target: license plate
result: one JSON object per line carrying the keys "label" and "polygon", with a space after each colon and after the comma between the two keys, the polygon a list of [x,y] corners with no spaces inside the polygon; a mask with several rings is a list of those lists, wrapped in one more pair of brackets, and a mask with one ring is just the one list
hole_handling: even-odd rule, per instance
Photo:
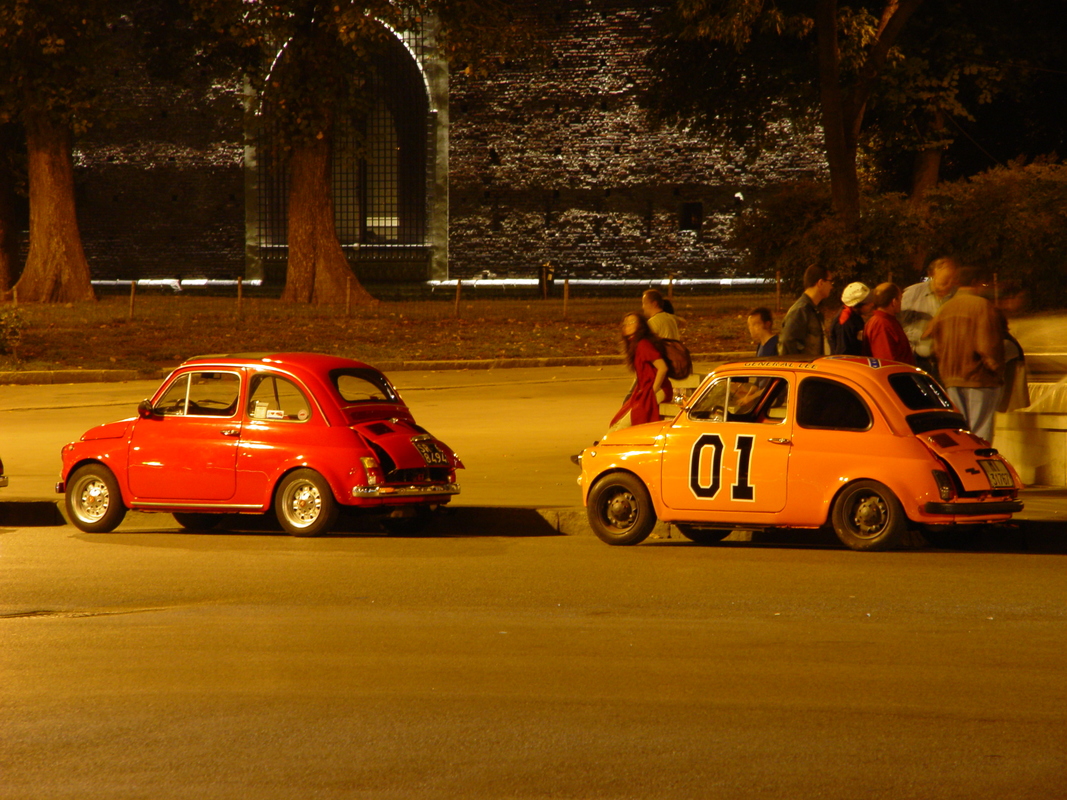
{"label": "license plate", "polygon": [[448,466],[448,461],[447,456],[434,442],[425,440],[413,440],[413,444],[422,456],[426,464],[430,466]]}
{"label": "license plate", "polygon": [[979,460],[979,464],[985,472],[992,488],[1014,488],[1014,483],[1013,478],[1004,463],[998,460]]}

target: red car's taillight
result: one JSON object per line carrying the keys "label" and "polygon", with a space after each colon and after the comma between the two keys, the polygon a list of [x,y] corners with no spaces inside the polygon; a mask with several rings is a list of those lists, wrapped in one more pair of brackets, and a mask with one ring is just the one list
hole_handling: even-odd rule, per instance
{"label": "red car's taillight", "polygon": [[367,486],[377,486],[385,483],[385,476],[377,460],[372,457],[362,457],[360,461],[365,473]]}

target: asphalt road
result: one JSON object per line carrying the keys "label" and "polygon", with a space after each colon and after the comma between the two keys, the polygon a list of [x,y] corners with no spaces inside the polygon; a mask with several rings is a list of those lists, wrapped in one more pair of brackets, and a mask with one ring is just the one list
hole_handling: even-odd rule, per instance
{"label": "asphalt road", "polygon": [[591,536],[467,535],[406,539],[347,534],[305,541],[271,533],[196,535],[181,533],[163,516],[138,515],[117,534],[86,536],[68,527],[7,530],[0,537],[3,602],[0,614],[0,798],[736,798],[1049,798],[1062,796],[1067,760],[1062,745],[1067,725],[1067,590],[1062,579],[1063,556],[1002,552],[855,553],[835,548],[726,544],[707,548],[667,539],[633,548],[609,548]]}
{"label": "asphalt road", "polygon": [[[1062,796],[1067,764],[1062,744],[1067,727],[1067,596],[1063,546],[1039,548],[1007,532],[968,552],[915,549],[889,553],[854,553],[835,546],[736,541],[703,548],[681,539],[657,539],[634,548],[609,548],[590,535],[561,535],[534,515],[445,528],[435,536],[400,540],[357,530],[305,541],[265,530],[205,535],[181,533],[168,515],[132,514],[114,535],[87,535],[70,527],[0,528],[0,798],[673,798],[1050,798]],[[587,368],[483,373],[399,373],[395,376],[419,421],[457,448],[468,463],[460,502],[475,506],[574,506],[576,470],[566,457],[596,435],[628,385],[622,370]],[[60,445],[93,424],[127,415],[155,383],[108,386],[0,387],[1,452],[13,480],[3,496],[52,496]]]}

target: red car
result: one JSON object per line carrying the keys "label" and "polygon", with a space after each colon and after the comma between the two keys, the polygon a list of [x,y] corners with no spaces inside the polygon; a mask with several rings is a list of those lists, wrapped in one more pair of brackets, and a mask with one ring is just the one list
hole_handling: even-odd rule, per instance
{"label": "red car", "polygon": [[166,379],[152,398],[142,402],[135,417],[95,427],[62,449],[63,469],[57,492],[64,493],[68,515],[74,525],[86,532],[112,532],[130,510],[170,512],[186,529],[209,530],[231,513],[258,514],[274,511],[282,527],[290,534],[310,537],[330,530],[342,507],[376,511],[390,532],[410,532],[419,527],[430,510],[446,503],[459,492],[455,470],[464,466],[452,450],[418,425],[394,386],[381,371],[359,361],[317,354],[287,353],[280,354],[196,357],[185,362]]}

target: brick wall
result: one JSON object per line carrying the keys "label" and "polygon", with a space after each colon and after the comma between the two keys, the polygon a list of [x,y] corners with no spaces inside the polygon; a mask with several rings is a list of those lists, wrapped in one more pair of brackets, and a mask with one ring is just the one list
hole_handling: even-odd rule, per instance
{"label": "brick wall", "polygon": [[655,4],[620,0],[557,0],[521,5],[539,7],[551,26],[546,65],[534,67],[519,59],[490,77],[452,76],[450,103],[450,276],[471,277],[487,271],[499,275],[530,276],[548,261],[557,266],[557,275],[608,277],[706,276],[730,269],[733,255],[722,245],[725,227],[739,207],[735,193],[751,197],[770,180],[818,170],[817,150],[810,145],[763,157],[755,167],[746,167],[741,155],[711,145],[704,137],[671,129],[651,130],[636,102],[638,86],[647,76],[641,60],[651,35]]}
{"label": "brick wall", "polygon": [[[732,255],[723,245],[724,228],[738,208],[736,192],[752,198],[767,181],[818,169],[817,149],[809,145],[767,155],[750,168],[739,155],[710,145],[704,137],[671,129],[651,130],[635,100],[644,77],[643,52],[650,38],[655,4],[630,0],[517,0],[516,7],[538,8],[552,27],[544,61],[536,66],[519,58],[489,78],[453,74],[450,84],[449,275],[535,276],[543,263],[555,264],[558,276],[617,277],[707,276],[730,270]],[[135,64],[116,65],[114,86],[105,99],[110,125],[100,125],[78,140],[76,158],[79,217],[85,247],[95,278],[172,277],[233,278],[244,273],[244,185],[240,98],[237,85],[214,85],[202,75],[197,85],[178,87],[152,80]],[[683,230],[683,212],[700,215],[698,229]]]}
{"label": "brick wall", "polygon": [[188,85],[178,86],[150,78],[138,63],[114,64],[112,84],[101,100],[105,118],[78,140],[74,154],[79,224],[94,279],[169,278],[195,278],[232,279],[244,274],[244,184],[240,97],[236,82],[215,85],[205,76],[191,76]]}

